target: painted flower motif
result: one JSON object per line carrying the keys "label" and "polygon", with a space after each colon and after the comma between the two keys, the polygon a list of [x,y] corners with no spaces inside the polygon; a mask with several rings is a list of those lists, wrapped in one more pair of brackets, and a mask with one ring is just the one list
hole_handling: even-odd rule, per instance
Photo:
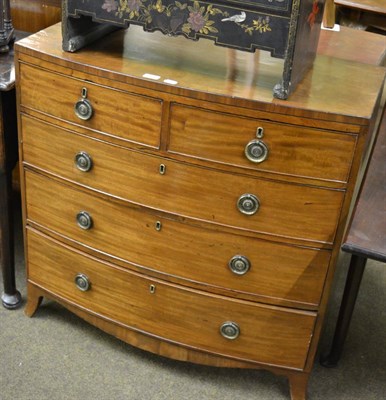
{"label": "painted flower motif", "polygon": [[204,17],[201,13],[200,11],[192,11],[191,13],[190,11],[189,17],[187,20],[191,26],[191,27],[194,31],[198,32],[203,28],[204,28],[206,21]]}
{"label": "painted flower motif", "polygon": [[153,10],[154,9],[158,11],[158,13],[163,13],[165,11],[166,7],[162,4],[162,0],[157,0],[156,4],[153,6]]}
{"label": "painted flower motif", "polygon": [[258,31],[260,33],[264,33],[268,31],[271,31],[269,24],[270,21],[269,16],[267,16],[264,18],[259,17],[258,20],[253,20],[253,24],[254,30]]}
{"label": "painted flower motif", "polygon": [[[198,1],[194,1],[193,6],[188,6],[189,15],[182,27],[182,30],[185,34],[190,35],[192,30],[198,32],[202,34],[217,33],[218,31],[214,26],[214,20],[210,20],[210,16],[220,13],[224,14],[221,10],[213,8],[212,4],[206,7],[201,5]],[[177,7],[180,8],[178,4],[176,3]]]}
{"label": "painted flower motif", "polygon": [[108,12],[116,11],[118,7],[118,2],[115,0],[105,0],[103,6],[102,4],[102,9],[106,10]]}
{"label": "painted flower motif", "polygon": [[127,7],[128,11],[131,11],[138,12],[142,4],[142,1],[140,0],[127,0]]}
{"label": "painted flower motif", "polygon": [[[245,12],[240,13],[237,17],[241,17],[240,21],[232,18],[236,16],[230,17],[229,13],[218,8],[215,8],[213,4],[200,3],[199,1],[193,0],[193,5],[191,0],[183,0],[183,3],[177,0],[167,2],[167,5],[163,4],[163,0],[104,0],[102,8],[108,12],[115,11],[116,17],[131,20],[136,20],[147,25],[152,23],[155,12],[164,16],[165,23],[169,22],[169,27],[168,32],[176,33],[183,32],[187,37],[195,38],[197,33],[204,35],[210,35],[218,33],[218,29],[215,26],[216,23],[212,16],[219,15],[222,17],[221,21],[233,21],[239,26],[248,34],[252,36],[254,32],[265,33],[271,31],[270,20],[268,16],[264,18],[260,17],[250,25],[243,23],[246,17]],[[313,0],[316,4],[319,0]],[[279,2],[283,0],[274,0]]]}
{"label": "painted flower motif", "polygon": [[253,24],[250,26],[244,24],[240,24],[241,27],[244,28],[245,32],[252,36],[253,32],[259,32],[260,34],[264,33],[269,32],[272,30],[269,24],[270,20],[269,16],[264,17],[266,18],[259,17],[257,20],[253,20]]}

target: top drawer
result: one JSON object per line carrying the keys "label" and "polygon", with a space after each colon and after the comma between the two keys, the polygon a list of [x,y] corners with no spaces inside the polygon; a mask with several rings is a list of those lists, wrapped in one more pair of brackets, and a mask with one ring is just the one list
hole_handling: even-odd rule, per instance
{"label": "top drawer", "polygon": [[[161,100],[133,94],[126,92],[91,83],[87,81],[71,78],[24,64],[20,65],[20,78],[21,82],[20,99],[21,105],[79,125],[127,140],[157,148],[160,142],[160,134],[162,102]],[[80,119],[75,112],[75,106],[78,102],[78,108],[81,112],[87,108],[83,103],[82,93],[91,107],[93,115],[87,120]],[[60,87],[60,96],[57,94]]]}
{"label": "top drawer", "polygon": [[[253,171],[258,170],[281,174],[335,181],[347,182],[356,143],[356,135],[342,134],[296,126],[292,126],[214,112],[192,107],[188,107],[172,103],[171,113],[169,151],[192,157],[240,167]],[[246,151],[253,160],[248,159]]]}

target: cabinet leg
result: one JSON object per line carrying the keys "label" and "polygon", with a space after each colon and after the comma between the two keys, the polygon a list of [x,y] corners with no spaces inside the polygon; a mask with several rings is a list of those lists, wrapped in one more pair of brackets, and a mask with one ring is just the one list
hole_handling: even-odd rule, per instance
{"label": "cabinet leg", "polygon": [[15,276],[13,229],[13,223],[12,204],[11,171],[0,171],[0,262],[3,274],[3,284],[4,290],[1,298],[3,306],[8,309],[15,309],[21,305],[21,293],[16,289]]}
{"label": "cabinet leg", "polygon": [[355,255],[352,255],[343,296],[334,336],[330,352],[328,355],[323,355],[320,360],[321,365],[325,367],[334,367],[337,365],[342,353],[344,344],[348,331],[361,282],[367,260],[367,258]]}
{"label": "cabinet leg", "polygon": [[291,400],[306,400],[307,396],[307,387],[308,383],[309,375],[308,373],[299,373],[295,374],[292,374],[288,377],[289,381],[290,388]]}
{"label": "cabinet leg", "polygon": [[33,316],[39,307],[43,299],[43,297],[39,290],[30,284],[28,284],[27,287],[27,301],[26,306],[24,311],[26,316],[31,317]]}

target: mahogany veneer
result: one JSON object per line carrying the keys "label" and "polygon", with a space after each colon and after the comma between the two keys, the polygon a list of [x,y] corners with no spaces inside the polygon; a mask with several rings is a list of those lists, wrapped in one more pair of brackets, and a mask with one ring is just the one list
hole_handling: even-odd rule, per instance
{"label": "mahogany veneer", "polygon": [[292,400],[304,400],[324,317],[330,286],[361,158],[367,138],[375,127],[379,101],[385,70],[318,55],[314,67],[288,101],[272,99],[271,84],[281,76],[281,61],[213,46],[209,41],[194,43],[131,27],[128,32],[118,31],[75,53],[62,52],[59,24],[16,44],[17,60],[20,147],[28,286],[27,315],[33,316],[43,296],[54,299],[89,322],[132,345],[171,358],[215,366],[265,369],[289,377]]}

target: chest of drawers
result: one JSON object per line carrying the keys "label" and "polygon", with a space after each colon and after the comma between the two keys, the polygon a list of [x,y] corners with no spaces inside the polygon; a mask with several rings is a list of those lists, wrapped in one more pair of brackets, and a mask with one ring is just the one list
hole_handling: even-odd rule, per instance
{"label": "chest of drawers", "polygon": [[[62,26],[63,34],[63,49],[67,51],[75,51],[119,27],[127,27],[131,24],[140,25],[146,31],[152,32],[157,30],[170,36],[180,35],[192,40],[210,39],[219,45],[239,50],[253,52],[257,49],[269,51],[272,56],[284,59],[284,64],[280,81],[275,84],[273,91],[274,96],[283,99],[287,98],[311,67],[315,56],[323,13],[324,0],[218,0],[214,1],[208,0],[201,1],[197,0],[134,0],[126,1],[104,0],[62,0],[63,14]],[[168,46],[173,46],[174,42],[170,41]]]}
{"label": "chest of drawers", "polygon": [[[300,84],[300,95],[289,101],[272,101],[269,85],[251,84],[249,79],[229,83],[218,66],[205,64],[210,47],[203,42],[195,49],[168,47],[169,38],[132,29],[130,34],[120,31],[76,53],[63,52],[60,45],[60,26],[53,26],[16,44],[16,65],[18,81],[19,131],[28,285],[27,315],[33,316],[42,297],[52,298],[94,325],[135,346],[175,359],[222,367],[263,368],[290,378],[292,400],[303,400],[319,338],[340,243],[365,141],[374,126],[384,70],[368,66],[350,66],[342,61],[318,57],[312,80]],[[136,42],[159,49],[159,54],[137,52]],[[213,62],[221,64],[228,50],[219,47]],[[194,68],[182,68],[185,60],[201,57]],[[261,74],[270,77],[261,62]],[[351,75],[343,81],[348,67]]]}

